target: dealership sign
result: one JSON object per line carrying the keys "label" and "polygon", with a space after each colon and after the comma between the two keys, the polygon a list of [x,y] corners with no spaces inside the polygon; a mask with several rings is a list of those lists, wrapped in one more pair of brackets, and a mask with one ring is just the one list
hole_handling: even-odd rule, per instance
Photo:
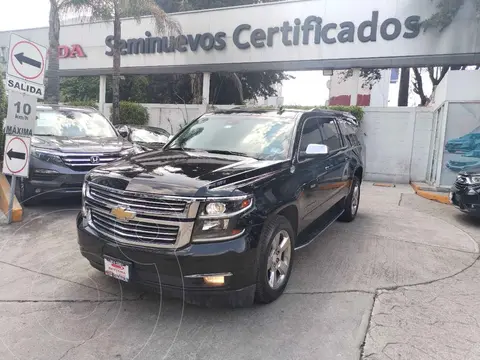
{"label": "dealership sign", "polygon": [[87,57],[81,45],[77,44],[73,44],[75,45],[68,46],[64,45],[60,45],[58,48],[58,56],[60,59],[69,58],[83,58]]}
{"label": "dealership sign", "polygon": [[[236,27],[231,35],[234,45],[239,49],[244,50],[252,48],[259,48],[281,46],[285,47],[317,44],[353,43],[357,41],[362,43],[375,42],[380,38],[387,41],[392,41],[400,37],[407,39],[415,39],[420,33],[421,16],[413,15],[402,20],[392,17],[379,22],[379,11],[372,11],[371,18],[356,25],[353,21],[346,21],[339,23],[325,21],[322,17],[311,15],[303,19],[295,18],[292,25],[289,21],[285,21],[279,26],[252,29],[250,24],[241,24]],[[183,53],[189,51],[195,52],[200,49],[207,51],[215,50],[220,51],[227,47],[226,37],[227,33],[223,31],[214,33],[209,32],[165,37],[153,37],[150,31],[145,31],[145,38],[120,39],[120,46],[121,55],[167,53],[178,52]],[[106,36],[105,43],[109,50],[104,53],[113,57],[114,36]]]}

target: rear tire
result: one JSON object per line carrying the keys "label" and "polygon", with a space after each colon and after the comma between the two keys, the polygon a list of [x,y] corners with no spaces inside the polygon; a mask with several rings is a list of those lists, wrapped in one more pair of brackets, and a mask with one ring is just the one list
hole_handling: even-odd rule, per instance
{"label": "rear tire", "polygon": [[353,179],[351,188],[349,194],[345,200],[344,210],[343,214],[339,217],[339,221],[346,222],[350,222],[354,220],[357,214],[360,200],[360,195],[361,193],[360,188],[361,182],[358,176],[355,176]]}
{"label": "rear tire", "polygon": [[255,301],[259,303],[270,303],[274,301],[282,295],[287,285],[291,272],[294,258],[295,234],[289,221],[284,216],[275,216],[265,227],[262,233],[259,245],[259,266],[256,285]]}

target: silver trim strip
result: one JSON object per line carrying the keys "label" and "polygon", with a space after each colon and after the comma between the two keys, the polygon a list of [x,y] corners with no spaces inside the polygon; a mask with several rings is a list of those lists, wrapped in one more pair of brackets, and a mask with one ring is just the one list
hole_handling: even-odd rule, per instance
{"label": "silver trim strip", "polygon": [[241,236],[245,233],[246,230],[244,228],[241,232],[235,235],[231,236],[223,237],[211,238],[205,239],[207,238],[201,239],[203,238],[194,238],[192,239],[192,243],[202,243],[213,242],[211,243],[223,241],[232,240]]}
{"label": "silver trim strip", "polygon": [[186,278],[201,278],[209,276],[220,276],[229,277],[234,275],[230,272],[225,272],[227,273],[221,273],[203,274],[199,274],[189,275],[183,276]]}

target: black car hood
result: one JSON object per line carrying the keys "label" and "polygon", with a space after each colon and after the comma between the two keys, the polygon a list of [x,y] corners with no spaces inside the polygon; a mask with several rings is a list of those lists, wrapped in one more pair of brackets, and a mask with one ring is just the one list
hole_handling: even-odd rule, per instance
{"label": "black car hood", "polygon": [[480,166],[474,166],[472,167],[468,167],[468,169],[465,169],[459,172],[460,175],[467,175],[480,174]]}
{"label": "black car hood", "polygon": [[32,145],[36,147],[50,149],[63,152],[89,152],[87,153],[96,152],[103,153],[118,152],[128,144],[124,139],[118,138],[107,138],[77,137],[73,138],[69,137],[51,136],[34,136],[32,140]]}
{"label": "black car hood", "polygon": [[234,194],[242,186],[273,175],[289,166],[289,161],[257,160],[256,159],[237,156],[212,154],[203,152],[178,151],[154,151],[131,156],[107,165],[96,168],[90,175],[90,180],[99,184],[123,190],[178,196],[195,196],[199,197],[212,196],[228,196]]}

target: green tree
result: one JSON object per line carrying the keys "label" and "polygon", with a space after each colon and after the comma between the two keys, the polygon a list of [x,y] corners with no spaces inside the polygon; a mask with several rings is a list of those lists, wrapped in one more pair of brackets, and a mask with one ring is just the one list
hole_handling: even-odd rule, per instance
{"label": "green tree", "polygon": [[[421,23],[421,27],[424,32],[431,31],[443,32],[455,19],[462,7],[471,5],[475,9],[478,20],[480,17],[480,0],[430,0],[435,6],[435,12]],[[470,68],[468,65],[476,66],[476,69],[480,69],[480,66],[476,64],[466,64],[464,65],[456,65],[436,67],[432,66],[425,69],[418,67],[412,68],[414,77],[412,81],[414,94],[415,93],[420,97],[420,105],[424,106],[428,104],[431,99],[426,93],[422,76],[422,73],[427,72],[432,85],[431,93],[433,94],[436,88],[450,70],[465,70]],[[373,85],[381,76],[379,69],[363,69],[362,74],[368,84]],[[408,94],[408,82],[401,83],[400,94]],[[405,67],[405,71],[410,70]]]}
{"label": "green tree", "polygon": [[155,21],[156,29],[159,34],[176,34],[180,32],[180,28],[179,24],[168,16],[165,11],[152,0],[69,0],[72,9],[78,13],[91,13],[91,20],[113,20],[113,60],[112,83],[112,121],[118,124],[120,117],[120,98],[121,36],[121,19],[127,17],[134,17],[139,23],[142,16],[149,14],[152,15]]}
{"label": "green tree", "polygon": [[[234,72],[229,73],[225,72],[213,74],[211,79],[210,104],[243,104],[244,100],[256,99],[259,97],[266,97],[276,95],[275,85],[284,80],[294,78],[281,72],[274,71],[267,71],[263,72],[252,72],[248,73]],[[155,0],[157,4],[161,7],[168,13],[173,12],[199,10],[208,9],[273,2],[279,0]],[[192,96],[193,103],[200,103],[202,98],[202,74],[189,74],[190,79]]]}

